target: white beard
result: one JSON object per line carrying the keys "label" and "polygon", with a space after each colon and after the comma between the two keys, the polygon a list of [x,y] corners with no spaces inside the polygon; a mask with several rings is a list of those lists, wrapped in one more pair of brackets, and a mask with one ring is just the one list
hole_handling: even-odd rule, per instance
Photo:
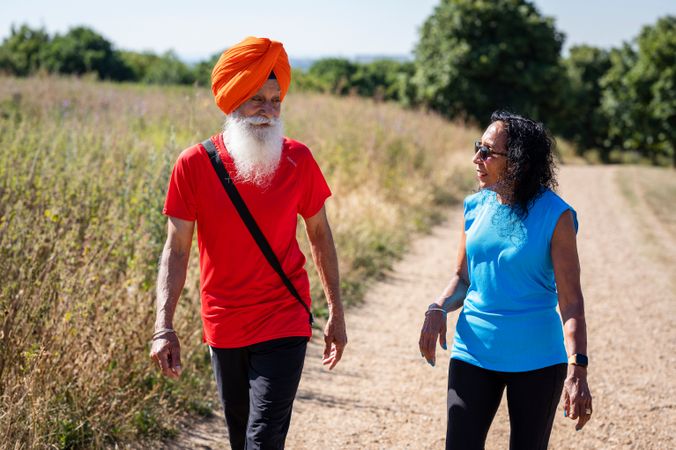
{"label": "white beard", "polygon": [[[259,187],[267,187],[271,181],[280,161],[283,141],[283,122],[278,118],[269,119],[259,116],[243,117],[236,111],[226,117],[223,129],[223,138],[225,145],[233,160],[237,171],[235,178],[237,182],[251,183]],[[263,127],[259,124],[269,124]]]}

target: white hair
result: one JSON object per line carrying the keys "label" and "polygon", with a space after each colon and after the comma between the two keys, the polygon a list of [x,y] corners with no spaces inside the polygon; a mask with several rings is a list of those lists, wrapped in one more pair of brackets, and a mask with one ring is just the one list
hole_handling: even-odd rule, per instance
{"label": "white hair", "polygon": [[237,182],[251,183],[261,187],[266,187],[272,179],[275,172],[279,165],[282,150],[283,138],[283,124],[280,118],[268,118],[260,116],[246,117],[235,111],[226,117],[223,129],[223,139],[227,150],[234,161],[237,172],[233,177]]}

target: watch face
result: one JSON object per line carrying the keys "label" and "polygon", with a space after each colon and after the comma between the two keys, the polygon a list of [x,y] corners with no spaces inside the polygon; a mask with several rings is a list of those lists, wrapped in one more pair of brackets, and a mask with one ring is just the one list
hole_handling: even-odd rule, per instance
{"label": "watch face", "polygon": [[575,364],[578,365],[586,367],[588,364],[588,357],[585,355],[580,354],[576,354],[575,357]]}

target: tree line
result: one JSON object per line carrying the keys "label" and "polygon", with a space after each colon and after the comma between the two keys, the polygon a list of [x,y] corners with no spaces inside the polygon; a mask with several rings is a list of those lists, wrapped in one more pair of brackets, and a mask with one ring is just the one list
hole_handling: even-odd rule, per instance
{"label": "tree line", "polygon": [[369,64],[357,64],[344,59],[327,59],[318,61],[296,81],[302,88],[326,91],[341,95],[354,94],[396,101],[404,105],[428,108],[448,117],[484,125],[494,109],[504,108],[541,120],[556,134],[572,142],[579,154],[594,153],[604,162],[638,161],[645,160],[658,165],[676,165],[674,148],[676,124],[676,16],[666,16],[643,28],[636,38],[610,50],[584,45],[571,47],[565,58],[561,53],[565,37],[555,26],[553,19],[542,15],[530,1],[522,0],[442,0],[422,26],[412,62],[376,61]]}
{"label": "tree line", "polygon": [[32,28],[25,24],[17,27],[12,25],[10,34],[0,46],[0,72],[18,76],[27,76],[42,72],[69,75],[95,74],[100,80],[127,81],[155,84],[208,84],[211,68],[206,68],[207,60],[191,67],[184,63],[171,51],[159,55],[152,52],[135,52],[115,49],[112,43],[90,28],[82,26],[71,28],[67,33],[51,36],[42,28]]}
{"label": "tree line", "polygon": [[[556,28],[552,18],[543,16],[531,2],[526,0],[442,0],[421,28],[413,61],[378,60],[360,64],[343,58],[318,59],[307,71],[293,70],[293,89],[324,92],[340,95],[355,95],[398,102],[404,106],[431,109],[447,117],[485,125],[493,109],[505,108],[543,121],[558,135],[570,140],[580,154],[592,152],[605,162],[643,159],[659,165],[676,164],[674,146],[676,123],[676,17],[668,15],[643,28],[636,38],[610,50],[585,45],[572,47],[565,57],[561,53],[565,36]],[[194,65],[186,65],[172,51],[161,54],[118,50],[101,35],[86,27],[75,27],[64,34],[51,36],[43,30],[21,25],[13,28],[0,47],[0,71],[17,76],[26,76],[40,72],[77,75],[93,73],[100,79],[158,84],[196,84],[209,86],[211,70],[220,53]]]}

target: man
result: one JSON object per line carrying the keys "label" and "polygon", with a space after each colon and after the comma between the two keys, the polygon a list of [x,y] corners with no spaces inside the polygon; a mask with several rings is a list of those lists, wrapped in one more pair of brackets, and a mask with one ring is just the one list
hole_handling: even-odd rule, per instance
{"label": "man", "polygon": [[[288,59],[281,43],[262,38],[250,37],[223,53],[212,72],[212,89],[217,104],[226,115],[223,133],[212,136],[211,143],[199,144],[182,151],[173,169],[163,213],[168,216],[168,235],[160,263],[157,291],[157,314],[151,354],[167,377],[178,378],[181,372],[179,340],[173,328],[174,311],[184,284],[194,227],[197,222],[200,257],[200,281],[204,340],[209,345],[213,368],[233,449],[283,449],[311,328],[308,314],[310,302],[309,280],[304,268],[305,258],[295,238],[297,213],[303,217],[313,256],[327,298],[330,314],[324,330],[325,345],[323,363],[332,369],[340,360],[347,341],[339,284],[337,257],[324,205],[331,193],[320,170],[307,147],[283,135],[280,111],[291,77]],[[291,283],[302,299],[296,298],[267,260],[227,194],[206,150],[212,145]]]}

